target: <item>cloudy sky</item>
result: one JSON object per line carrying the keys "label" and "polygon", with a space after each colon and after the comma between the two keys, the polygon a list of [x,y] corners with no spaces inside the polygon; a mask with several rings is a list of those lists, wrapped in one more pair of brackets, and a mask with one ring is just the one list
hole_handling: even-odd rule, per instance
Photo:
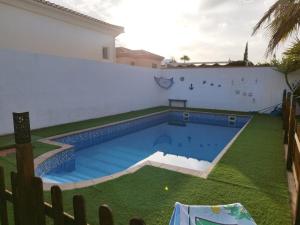
{"label": "cloudy sky", "polygon": [[[161,55],[167,58],[174,57],[178,60],[184,54],[189,56],[192,61],[227,61],[228,59],[237,60],[242,59],[246,42],[249,41],[249,59],[255,62],[261,62],[266,61],[264,54],[267,44],[267,33],[261,32],[251,38],[251,33],[254,26],[264,13],[276,0],[162,0],[52,0],[53,2],[81,12],[113,24],[120,25],[125,27],[125,33],[121,35],[117,38],[117,45],[135,49],[144,49]],[[280,48],[277,54],[280,55]]]}

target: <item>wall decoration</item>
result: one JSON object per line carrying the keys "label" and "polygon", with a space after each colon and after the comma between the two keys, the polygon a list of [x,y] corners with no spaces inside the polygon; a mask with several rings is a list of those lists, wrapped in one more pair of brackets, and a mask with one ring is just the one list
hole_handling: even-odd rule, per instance
{"label": "wall decoration", "polygon": [[223,85],[219,84],[218,87],[221,87]]}
{"label": "wall decoration", "polygon": [[240,90],[236,90],[235,92],[237,96],[238,95],[240,94]]}
{"label": "wall decoration", "polygon": [[252,97],[253,95],[252,91],[251,93],[250,91],[248,94],[249,97]]}
{"label": "wall decoration", "polygon": [[170,78],[158,77],[154,77],[154,79],[159,86],[164,89],[169,89],[174,83],[174,78]]}
{"label": "wall decoration", "polygon": [[211,83],[210,86],[214,86],[214,83]]}
{"label": "wall decoration", "polygon": [[203,81],[202,84],[206,84],[206,81]]}
{"label": "wall decoration", "polygon": [[180,81],[184,81],[184,77],[180,77]]}
{"label": "wall decoration", "polygon": [[193,90],[194,88],[192,82],[189,87],[190,90]]}

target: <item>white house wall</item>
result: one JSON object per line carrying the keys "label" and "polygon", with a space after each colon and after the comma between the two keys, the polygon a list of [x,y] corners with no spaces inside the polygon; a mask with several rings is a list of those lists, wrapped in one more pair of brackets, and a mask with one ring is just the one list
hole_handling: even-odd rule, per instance
{"label": "white house wall", "polygon": [[[157,106],[168,105],[168,98],[188,99],[188,107],[234,110],[241,111],[257,111],[281,103],[282,93],[286,87],[283,75],[271,68],[209,68],[187,69],[165,69],[161,70],[86,60],[45,55],[36,53],[27,53],[18,51],[1,49],[0,57],[0,135],[13,132],[12,112],[30,111],[32,129],[77,121]],[[174,85],[167,90],[161,88],[154,82],[154,76],[174,77]],[[194,90],[189,89],[190,84],[193,84]],[[180,81],[180,77],[184,77],[184,81]]]}
{"label": "white house wall", "polygon": [[0,50],[0,134],[9,133],[13,131],[12,120],[12,112],[18,112],[29,111],[30,113],[32,128],[37,128],[93,118],[157,106],[165,104],[166,100],[164,91],[155,82],[153,78],[158,70],[110,63],[104,63],[88,60],[70,59],[38,54],[31,54],[7,50]]}
{"label": "white house wall", "polygon": [[110,51],[110,60],[106,61],[115,61],[115,39],[112,35],[88,29],[52,18],[25,10],[10,6],[0,2],[0,48],[3,48],[21,50],[31,52],[48,54],[69,57],[98,60],[98,61],[102,61],[102,47],[109,47]]}

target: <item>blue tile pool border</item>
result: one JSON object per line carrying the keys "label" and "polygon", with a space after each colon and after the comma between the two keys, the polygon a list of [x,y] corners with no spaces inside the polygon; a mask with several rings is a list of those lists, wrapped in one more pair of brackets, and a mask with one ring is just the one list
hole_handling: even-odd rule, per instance
{"label": "blue tile pool border", "polygon": [[[125,170],[111,175],[90,180],[72,183],[59,184],[44,180],[43,181],[44,190],[50,190],[51,186],[55,185],[59,185],[63,190],[67,190],[81,188],[101,183],[136,171],[146,165],[149,165],[174,171],[199,177],[206,178],[213,168],[222,157],[239,135],[251,121],[252,117],[251,115],[244,115],[221,113],[200,112],[195,110],[176,110],[171,109],[162,111],[111,123],[86,129],[66,133],[38,140],[41,141],[39,142],[58,146],[59,148],[41,155],[34,160],[36,175],[38,176],[42,174],[39,167],[45,165],[47,167],[52,165],[47,165],[47,160],[57,154],[61,154],[63,159],[67,159],[65,152],[72,150],[70,149],[85,147],[80,145],[85,138],[88,138],[89,134],[109,128],[108,130],[114,131],[120,135],[125,135],[129,132],[134,132],[156,124],[163,122],[161,118],[166,115],[170,120],[169,116],[178,117],[179,112],[181,116],[185,112],[193,115],[189,121],[190,122],[203,123],[215,125],[225,125],[226,121],[222,122],[222,118],[230,116],[240,118],[241,121],[237,121],[235,125],[239,126],[240,130],[223,149],[211,163],[207,171],[204,172],[155,162],[151,161],[144,161]],[[152,124],[150,122],[144,126],[138,124],[138,121],[144,120],[148,118],[157,118],[159,119]],[[94,138],[98,141],[107,141],[117,137],[113,132],[108,132],[112,135],[109,135],[105,138],[101,140],[100,138]],[[62,141],[69,142],[65,140],[70,136],[77,137],[73,139],[76,140],[78,135],[78,142],[62,143]],[[121,129],[114,128],[122,124],[123,124],[125,133],[123,134]],[[84,143],[88,145],[99,144],[92,140]],[[213,120],[217,117],[220,120]],[[176,118],[180,120],[185,118]],[[100,132],[100,135],[106,136]],[[133,131],[129,129],[134,128]],[[126,124],[129,126],[126,128]],[[136,127],[133,126],[140,125]]]}

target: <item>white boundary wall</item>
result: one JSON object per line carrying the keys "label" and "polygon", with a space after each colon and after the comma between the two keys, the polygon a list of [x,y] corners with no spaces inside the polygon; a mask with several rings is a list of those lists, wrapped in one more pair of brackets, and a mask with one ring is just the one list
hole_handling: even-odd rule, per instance
{"label": "white boundary wall", "polygon": [[[278,104],[282,101],[282,93],[286,86],[283,75],[270,67],[231,67],[229,68],[223,67],[221,68],[206,68],[184,69],[171,69],[164,72],[164,77],[174,77],[174,85],[168,92],[168,98],[174,99],[188,99],[187,106],[214,109],[220,109],[240,111],[257,111]],[[188,89],[192,83],[193,87],[193,90]],[[184,81],[180,81],[180,77],[184,77]]]}
{"label": "white boundary wall", "polygon": [[32,128],[37,128],[76,121],[135,110],[162,105],[165,103],[164,91],[155,83],[153,78],[158,70],[143,68],[85,60],[65,58],[53,56],[37,54],[32,54],[7,50],[0,50],[0,134],[13,132],[12,112],[18,112],[29,111],[30,113]]}
{"label": "white boundary wall", "polygon": [[[88,119],[162,105],[168,105],[168,98],[187,99],[188,107],[234,110],[241,111],[256,111],[280,103],[283,91],[286,87],[283,75],[271,68],[264,67],[260,68],[241,68],[206,68],[184,69],[169,69],[159,70],[86,60],[6,50],[0,49],[0,135],[13,132],[12,112],[30,111],[32,129]],[[174,77],[174,84],[168,91],[161,88],[154,82],[154,76]],[[296,82],[300,74],[296,74],[293,79]],[[190,84],[193,84],[194,90],[189,89]],[[184,81],[179,80],[184,76]]]}

